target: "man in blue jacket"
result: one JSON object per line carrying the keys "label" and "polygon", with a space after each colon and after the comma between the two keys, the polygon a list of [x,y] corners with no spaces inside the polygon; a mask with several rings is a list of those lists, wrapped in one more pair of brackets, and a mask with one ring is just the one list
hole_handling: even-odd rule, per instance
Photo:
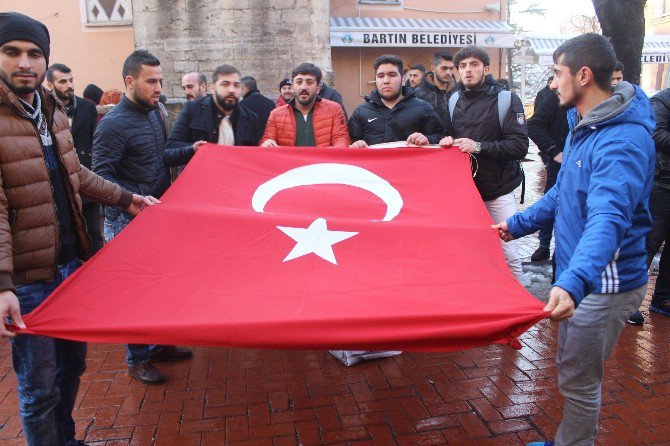
{"label": "man in blue jacket", "polygon": [[636,310],[645,296],[647,281],[645,238],[651,225],[648,203],[654,168],[654,147],[651,135],[654,128],[654,115],[649,100],[639,88],[624,81],[611,90],[610,81],[616,62],[615,52],[607,39],[597,34],[586,34],[567,41],[554,52],[554,80],[551,88],[557,90],[561,106],[574,108],[567,113],[570,131],[563,154],[563,161],[556,185],[533,206],[494,226],[503,240],[508,241],[534,232],[554,221],[556,244],[556,279],[545,308],[553,321],[560,321],[557,353],[558,387],[564,398],[563,416],[554,442],[530,443],[534,445],[592,445],[596,439],[605,359],[609,356],[631,312]]}

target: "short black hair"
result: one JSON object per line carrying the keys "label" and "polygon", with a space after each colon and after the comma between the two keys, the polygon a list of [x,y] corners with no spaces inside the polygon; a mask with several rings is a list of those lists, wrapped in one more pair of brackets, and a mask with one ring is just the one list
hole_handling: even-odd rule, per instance
{"label": "short black hair", "polygon": [[425,76],[426,70],[426,69],[424,65],[420,64],[416,64],[414,65],[410,65],[409,67],[410,71],[412,69],[421,71]]}
{"label": "short black hair", "polygon": [[315,76],[317,84],[321,84],[322,74],[320,68],[315,65],[311,63],[302,63],[293,70],[291,76],[291,80],[297,76],[301,74],[307,74]]}
{"label": "short black hair", "polygon": [[624,70],[624,64],[622,62],[618,61],[617,60],[614,71],[619,71],[623,72]]}
{"label": "short black hair", "polygon": [[442,60],[447,61],[453,61],[454,57],[453,56],[449,51],[446,51],[442,50],[444,51],[439,51],[435,53],[434,54],[432,63],[436,66],[440,64]]}
{"label": "short black hair", "polygon": [[196,72],[198,76],[198,84],[200,85],[207,84],[207,80],[205,74],[204,74],[201,72]]}
{"label": "short black hair", "polygon": [[257,90],[257,81],[251,76],[246,76],[241,78],[241,84],[245,86],[247,89],[252,90]]}
{"label": "short black hair", "polygon": [[397,67],[400,74],[404,74],[403,67],[403,62],[401,58],[396,55],[387,54],[378,57],[373,63],[373,67],[376,72],[380,65],[385,64],[392,64]]}
{"label": "short black hair", "polygon": [[453,60],[455,66],[458,67],[461,61],[471,57],[475,58],[481,61],[484,66],[490,66],[490,58],[487,52],[482,48],[474,45],[470,45],[462,48],[454,55]]}
{"label": "short black hair", "polygon": [[568,40],[559,46],[553,53],[553,60],[556,64],[562,57],[561,64],[567,66],[571,74],[574,75],[583,67],[587,67],[592,71],[595,82],[600,89],[605,90],[610,90],[611,78],[617,62],[616,54],[612,45],[607,38],[599,34],[593,33],[587,33]]}
{"label": "short black hair", "polygon": [[154,66],[160,66],[160,60],[146,50],[141,50],[141,49],[133,52],[127,57],[123,65],[122,72],[122,76],[124,80],[129,75],[134,78],[137,78],[142,69],[142,65]]}
{"label": "short black hair", "polygon": [[53,83],[54,79],[54,72],[56,71],[68,74],[69,73],[71,73],[71,69],[67,66],[63,64],[59,63],[56,63],[52,65],[47,69],[46,77],[48,82]]}
{"label": "short black hair", "polygon": [[225,64],[217,67],[215,69],[212,76],[213,82],[215,84],[220,76],[226,75],[235,74],[241,75],[238,69],[230,65]]}

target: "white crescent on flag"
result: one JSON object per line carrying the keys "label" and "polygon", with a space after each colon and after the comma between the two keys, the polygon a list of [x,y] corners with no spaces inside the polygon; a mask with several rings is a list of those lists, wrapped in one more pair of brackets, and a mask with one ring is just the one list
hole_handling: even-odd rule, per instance
{"label": "white crescent on flag", "polygon": [[260,185],[252,197],[252,208],[258,212],[264,212],[265,206],[272,197],[279,192],[287,189],[302,186],[325,184],[339,184],[357,187],[369,191],[384,201],[387,206],[387,211],[382,221],[390,221],[398,215],[403,205],[403,200],[400,194],[388,181],[365,169],[354,165],[334,163],[319,163],[299,167],[285,172]]}

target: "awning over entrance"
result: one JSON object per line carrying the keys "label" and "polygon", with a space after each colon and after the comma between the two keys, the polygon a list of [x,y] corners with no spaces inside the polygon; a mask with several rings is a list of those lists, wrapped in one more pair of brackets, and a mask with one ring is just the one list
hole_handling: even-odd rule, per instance
{"label": "awning over entrance", "polygon": [[[553,53],[555,49],[572,36],[557,36],[533,34],[526,34],[523,39],[522,54],[525,46],[526,63],[530,64],[534,63],[542,65],[553,65]],[[663,63],[670,63],[670,35],[651,35],[645,37],[642,55],[642,63],[652,64]]]}
{"label": "awning over entrance", "polygon": [[482,47],[503,48],[514,48],[514,36],[512,28],[503,22],[497,21],[471,20],[447,20],[404,18],[337,17],[330,17],[330,43],[332,47],[462,47],[468,45],[477,45]]}

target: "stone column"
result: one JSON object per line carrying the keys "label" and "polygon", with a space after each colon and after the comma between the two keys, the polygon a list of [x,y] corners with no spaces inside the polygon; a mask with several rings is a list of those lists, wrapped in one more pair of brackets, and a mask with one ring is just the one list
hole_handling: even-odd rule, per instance
{"label": "stone column", "polygon": [[191,71],[202,71],[210,81],[214,68],[222,64],[230,64],[239,69],[243,76],[250,75],[256,78],[260,90],[263,94],[277,97],[279,80],[290,76],[291,69],[303,62],[312,62],[321,68],[324,73],[324,80],[329,82],[332,76],[331,53],[329,42],[329,0],[175,0],[171,1],[149,0],[133,0],[133,17],[136,48],[146,49],[161,60],[164,78],[164,93],[171,98],[182,98],[181,75]]}

